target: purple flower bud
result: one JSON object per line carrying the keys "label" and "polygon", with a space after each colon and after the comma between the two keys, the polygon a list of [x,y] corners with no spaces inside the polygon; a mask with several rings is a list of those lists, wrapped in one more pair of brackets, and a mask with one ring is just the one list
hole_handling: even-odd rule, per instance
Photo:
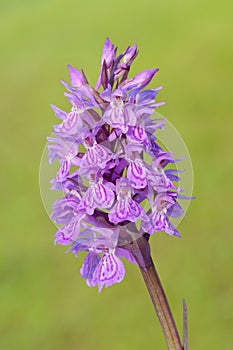
{"label": "purple flower bud", "polygon": [[115,58],[116,52],[114,46],[111,42],[109,38],[107,38],[105,42],[102,54],[101,61],[101,69],[100,74],[95,88],[97,91],[102,83],[105,89],[108,85],[108,79],[109,71],[113,64]]}
{"label": "purple flower bud", "polygon": [[108,68],[110,68],[113,63],[115,56],[115,50],[114,46],[111,42],[109,38],[107,38],[104,45],[101,60],[101,66],[105,60],[106,66]]}
{"label": "purple flower bud", "polygon": [[146,70],[138,74],[133,78],[128,81],[124,82],[120,88],[125,91],[131,90],[137,88],[137,89],[141,89],[148,85],[153,78],[155,74],[156,73],[157,73],[159,69],[158,68],[156,69]]}
{"label": "purple flower bud", "polygon": [[132,47],[128,47],[124,53],[123,56],[123,61],[126,65],[130,66],[134,59],[136,58],[137,54],[137,46],[135,43]]}

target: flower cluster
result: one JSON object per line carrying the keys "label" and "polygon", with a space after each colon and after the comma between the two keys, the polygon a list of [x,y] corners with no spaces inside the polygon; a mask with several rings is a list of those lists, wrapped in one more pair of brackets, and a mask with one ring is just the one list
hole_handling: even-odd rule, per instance
{"label": "flower cluster", "polygon": [[103,49],[100,74],[95,88],[90,86],[84,73],[68,65],[71,84],[63,83],[67,90],[65,94],[71,106],[70,112],[65,112],[52,105],[55,115],[62,121],[53,128],[54,137],[48,137],[49,161],[53,162],[56,158],[60,164],[60,168],[55,178],[51,181],[52,189],[63,191],[63,197],[54,203],[51,218],[60,226],[55,236],[55,244],[70,245],[69,250],[77,256],[79,252],[87,252],[80,273],[90,287],[98,285],[99,290],[121,281],[124,277],[125,271],[120,256],[133,263],[137,263],[131,252],[123,248],[124,244],[146,233],[150,235],[155,232],[164,231],[170,235],[180,236],[168,218],[183,216],[183,211],[177,201],[180,189],[173,183],[179,182],[178,171],[173,167],[166,167],[176,162],[171,155],[160,147],[155,136],[156,129],[164,127],[164,119],[152,117],[155,109],[164,103],[154,101],[161,87],[154,89],[145,89],[159,69],[146,70],[128,79],[129,68],[137,55],[137,45],[129,47],[121,54],[117,56],[117,50],[108,38]]}

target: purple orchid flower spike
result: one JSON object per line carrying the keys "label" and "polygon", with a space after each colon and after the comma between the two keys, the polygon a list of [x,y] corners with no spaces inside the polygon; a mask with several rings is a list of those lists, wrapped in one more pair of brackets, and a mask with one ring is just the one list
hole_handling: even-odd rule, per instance
{"label": "purple orchid flower spike", "polygon": [[63,196],[54,202],[51,218],[59,227],[55,235],[55,244],[69,246],[68,252],[72,252],[76,258],[81,251],[86,254],[80,273],[90,287],[97,286],[99,292],[105,287],[121,282],[126,274],[122,259],[126,259],[131,263],[139,265],[160,321],[169,349],[183,350],[175,324],[150,254],[149,238],[155,233],[162,231],[171,236],[181,237],[173,223],[174,219],[184,216],[184,211],[179,203],[180,199],[187,199],[179,186],[181,171],[177,170],[176,163],[182,159],[174,159],[173,154],[162,148],[157,141],[156,134],[158,129],[164,129],[166,119],[154,117],[155,109],[165,104],[157,100],[158,93],[162,86],[152,89],[145,89],[158,71],[158,68],[145,70],[128,79],[131,66],[138,53],[136,45],[129,46],[121,53],[117,55],[117,49],[107,37],[102,51],[100,71],[95,89],[89,84],[84,73],[69,65],[70,85],[61,81],[67,90],[64,94],[71,106],[68,113],[51,104],[54,114],[60,121],[53,129],[54,137],[48,137],[49,162],[59,161],[60,167],[55,177],[51,182],[51,189],[62,191]]}
{"label": "purple orchid flower spike", "polygon": [[[138,232],[137,237],[146,235],[151,236],[154,232],[164,231],[170,235],[179,236],[178,232],[172,223],[172,218],[185,215],[178,201],[180,189],[177,185],[180,179],[175,169],[166,169],[167,165],[176,163],[172,155],[159,146],[155,136],[157,129],[164,129],[165,119],[153,117],[154,109],[164,104],[157,101],[158,93],[161,88],[145,89],[158,71],[158,68],[146,70],[139,73],[134,77],[128,78],[131,66],[138,53],[136,45],[128,46],[123,53],[117,54],[117,49],[107,37],[101,57],[101,69],[95,88],[90,86],[83,72],[68,65],[71,86],[64,82],[67,91],[65,95],[71,106],[68,112],[64,111],[53,105],[51,106],[60,123],[54,126],[53,130],[55,137],[49,137],[49,159],[50,163],[57,159],[61,167],[52,182],[52,189],[62,191],[64,195],[61,199],[55,201],[51,218],[57,224],[61,225],[55,236],[55,244],[72,245],[71,251],[77,256],[79,250],[88,252],[80,272],[90,286],[98,286],[99,291],[123,280],[125,272],[121,258],[127,258],[130,262],[139,264],[137,259],[125,245],[135,240],[133,231]],[[112,233],[119,228],[125,228],[116,235]]]}

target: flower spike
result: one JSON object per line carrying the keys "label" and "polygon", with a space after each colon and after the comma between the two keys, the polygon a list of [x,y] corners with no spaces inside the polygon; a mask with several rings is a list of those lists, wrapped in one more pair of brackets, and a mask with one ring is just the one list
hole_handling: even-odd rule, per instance
{"label": "flower spike", "polygon": [[162,230],[169,235],[180,236],[171,220],[185,214],[178,201],[182,198],[180,189],[177,184],[180,180],[178,171],[174,169],[166,169],[166,165],[175,164],[172,154],[161,148],[156,139],[156,130],[164,128],[165,119],[153,116],[154,110],[164,103],[156,101],[160,88],[145,89],[158,71],[158,68],[146,70],[133,77],[128,77],[131,66],[138,54],[137,45],[128,46],[122,53],[118,54],[117,49],[108,37],[104,44],[100,64],[100,71],[95,88],[90,85],[83,71],[68,65],[70,84],[62,82],[66,89],[65,96],[70,104],[70,111],[64,111],[51,104],[54,114],[60,121],[53,129],[54,137],[48,137],[49,162],[58,161],[60,167],[55,178],[51,181],[52,189],[62,191],[64,196],[54,202],[51,219],[60,226],[55,236],[55,244],[70,245],[69,251],[77,257],[80,251],[87,253],[80,271],[88,286],[98,286],[99,291],[123,280],[125,271],[121,257],[133,263],[139,263],[136,257],[124,247],[140,237],[149,236]]}

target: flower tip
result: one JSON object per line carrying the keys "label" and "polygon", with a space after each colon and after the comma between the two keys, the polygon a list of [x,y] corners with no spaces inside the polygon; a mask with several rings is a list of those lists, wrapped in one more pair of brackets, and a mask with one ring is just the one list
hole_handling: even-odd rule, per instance
{"label": "flower tip", "polygon": [[104,47],[109,47],[114,48],[114,46],[109,37],[107,37],[104,44]]}
{"label": "flower tip", "polygon": [[82,73],[75,68],[70,65],[67,65],[68,71],[69,69],[70,77],[71,85],[75,87],[80,87],[82,86],[84,82],[84,78]]}
{"label": "flower tip", "polygon": [[98,293],[101,293],[103,287],[102,283],[101,286],[99,283],[98,288]]}
{"label": "flower tip", "polygon": [[176,230],[173,235],[178,238],[182,238],[182,237],[178,231]]}

